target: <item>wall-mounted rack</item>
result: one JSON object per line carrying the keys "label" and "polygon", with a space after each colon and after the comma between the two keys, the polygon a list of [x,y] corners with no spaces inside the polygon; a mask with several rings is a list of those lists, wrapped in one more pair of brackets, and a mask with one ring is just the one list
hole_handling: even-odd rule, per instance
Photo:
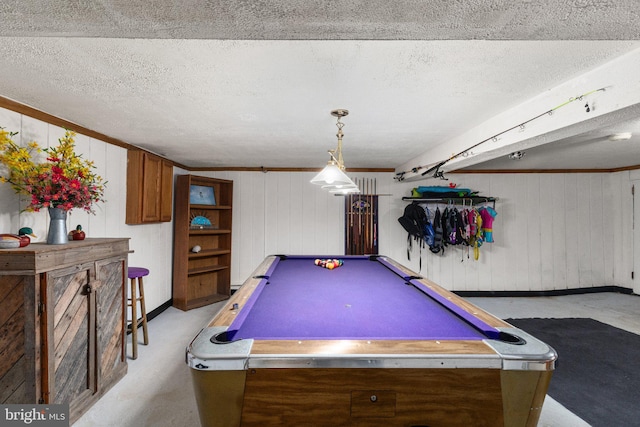
{"label": "wall-mounted rack", "polygon": [[495,209],[495,202],[499,199],[496,197],[471,196],[469,197],[454,197],[434,198],[412,197],[403,197],[402,200],[404,201],[421,203],[444,204],[471,205],[471,206],[479,204],[488,203],[492,203]]}

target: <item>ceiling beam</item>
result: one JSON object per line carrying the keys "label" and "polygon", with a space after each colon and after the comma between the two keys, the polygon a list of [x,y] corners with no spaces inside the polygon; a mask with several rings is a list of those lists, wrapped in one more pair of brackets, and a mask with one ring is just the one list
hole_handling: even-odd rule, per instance
{"label": "ceiling beam", "polygon": [[[396,174],[399,180],[411,181],[431,178],[434,166],[442,164],[437,170],[444,172],[466,168],[517,151],[521,151],[579,134],[604,126],[609,126],[640,115],[640,87],[637,76],[640,65],[640,48],[561,85],[493,118],[474,128],[421,154],[414,159],[396,168]],[[586,108],[588,102],[592,107]]]}

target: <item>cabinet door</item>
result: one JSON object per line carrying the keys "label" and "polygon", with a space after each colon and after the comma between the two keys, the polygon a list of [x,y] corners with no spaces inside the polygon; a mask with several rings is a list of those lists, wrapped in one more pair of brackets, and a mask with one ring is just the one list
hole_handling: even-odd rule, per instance
{"label": "cabinet door", "polygon": [[32,402],[36,402],[39,397],[33,390],[34,380],[33,357],[28,357],[26,349],[28,345],[31,349],[35,347],[27,331],[33,331],[26,325],[36,316],[27,316],[26,307],[35,305],[29,299],[25,305],[25,289],[30,290],[34,288],[33,278],[22,276],[0,276],[0,404],[14,404]]}
{"label": "cabinet door", "polygon": [[149,155],[146,153],[143,154],[143,175],[142,212],[142,222],[160,222],[160,215],[162,188],[162,160],[158,157]]}
{"label": "cabinet door", "polygon": [[95,374],[95,320],[94,311],[95,301],[91,286],[96,274],[92,264],[85,264],[46,273],[46,277],[43,283],[47,316],[43,316],[43,332],[47,350],[42,366],[43,372],[45,403],[69,403],[72,415],[86,398],[90,398],[97,390]]}
{"label": "cabinet door", "polygon": [[126,209],[126,224],[138,224],[171,221],[172,213],[173,167],[172,163],[154,155],[138,150],[128,150]]}
{"label": "cabinet door", "polygon": [[172,199],[173,187],[173,164],[163,160],[161,164],[161,191],[160,198],[161,202],[160,211],[160,221],[165,222],[171,222],[172,214],[173,203]]}
{"label": "cabinet door", "polygon": [[96,301],[96,316],[98,384],[101,389],[119,378],[123,374],[121,370],[126,370],[125,347],[125,318],[124,308],[125,304],[124,281],[126,265],[124,259],[120,258],[102,260],[96,263],[96,280],[94,290]]}

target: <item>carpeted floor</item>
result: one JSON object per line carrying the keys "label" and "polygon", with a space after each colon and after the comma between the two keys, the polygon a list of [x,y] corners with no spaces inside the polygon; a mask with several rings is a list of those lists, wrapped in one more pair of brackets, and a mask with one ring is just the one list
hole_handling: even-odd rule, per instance
{"label": "carpeted floor", "polygon": [[549,388],[548,394],[568,409],[595,427],[621,427],[640,426],[640,336],[588,318],[569,318],[555,319],[532,318],[528,319],[506,319],[506,321],[524,330],[552,346],[557,352],[559,356],[556,369]]}

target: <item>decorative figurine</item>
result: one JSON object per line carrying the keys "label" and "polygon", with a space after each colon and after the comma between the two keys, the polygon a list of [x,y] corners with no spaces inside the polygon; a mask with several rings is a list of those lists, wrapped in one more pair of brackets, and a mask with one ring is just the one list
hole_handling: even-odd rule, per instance
{"label": "decorative figurine", "polygon": [[20,247],[20,239],[21,239],[18,235],[12,234],[0,234],[0,249],[9,249],[16,248]]}
{"label": "decorative figurine", "polygon": [[191,214],[190,229],[200,229],[213,228],[210,220],[207,216],[206,212],[195,213],[195,212]]}
{"label": "decorative figurine", "polygon": [[84,230],[83,232],[82,227],[79,223],[79,225],[77,225],[76,229],[71,231],[69,234],[70,234],[71,240],[84,240],[86,236]]}
{"label": "decorative figurine", "polygon": [[33,230],[29,227],[22,227],[18,232],[19,237],[20,235],[20,247],[24,247],[29,245],[31,241],[30,236],[35,238],[38,237],[33,234]]}
{"label": "decorative figurine", "polygon": [[33,233],[32,229],[28,227],[24,227],[19,230],[17,235],[15,234],[0,234],[0,249],[7,249],[23,247],[30,245],[30,240],[29,236],[36,237]]}

